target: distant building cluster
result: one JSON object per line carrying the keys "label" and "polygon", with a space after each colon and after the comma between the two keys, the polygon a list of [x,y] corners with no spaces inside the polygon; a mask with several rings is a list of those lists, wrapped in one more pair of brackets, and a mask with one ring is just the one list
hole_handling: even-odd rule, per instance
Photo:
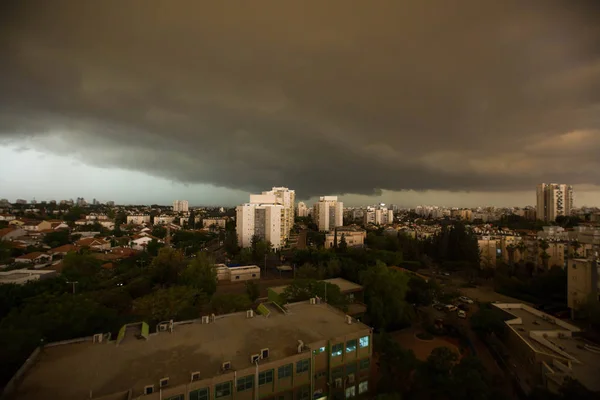
{"label": "distant building cluster", "polygon": [[189,204],[187,200],[174,200],[173,203],[173,212],[182,212],[187,213],[189,210]]}

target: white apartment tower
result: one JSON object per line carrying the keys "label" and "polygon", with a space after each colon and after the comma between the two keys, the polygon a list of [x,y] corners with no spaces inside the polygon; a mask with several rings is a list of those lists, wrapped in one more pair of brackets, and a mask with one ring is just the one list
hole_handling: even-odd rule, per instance
{"label": "white apartment tower", "polygon": [[188,201],[186,200],[177,200],[173,201],[173,211],[176,212],[188,212],[189,208]]}
{"label": "white apartment tower", "polygon": [[295,191],[291,190],[286,187],[274,187],[269,191],[262,192],[263,195],[274,195],[276,199],[275,203],[283,206],[282,224],[283,238],[283,242],[287,239],[293,227],[295,218]]}
{"label": "white apartment tower", "polygon": [[369,207],[363,215],[364,221],[365,226],[370,224],[379,225],[385,225],[392,224],[394,219],[393,210],[387,208],[384,204],[380,204],[377,208]]}
{"label": "white apartment tower", "polygon": [[573,205],[573,190],[572,186],[564,184],[548,184],[542,183],[537,186],[537,219],[547,222],[555,221],[557,216],[569,216]]}
{"label": "white apartment tower", "polygon": [[343,226],[343,203],[338,200],[337,196],[322,196],[318,202],[313,205],[313,219],[318,227],[319,231],[330,231],[337,227]]}
{"label": "white apartment tower", "polygon": [[298,217],[308,217],[309,213],[309,209],[308,208],[304,202],[299,202],[297,208],[297,213]]}
{"label": "white apartment tower", "polygon": [[250,202],[236,207],[236,230],[238,238],[238,245],[244,248],[251,246],[253,236],[257,236],[263,240],[269,241],[275,249],[281,248],[285,243],[285,238],[283,234],[283,225],[282,216],[285,215],[284,206],[277,203],[278,201],[274,194],[263,194],[261,195],[250,195]]}

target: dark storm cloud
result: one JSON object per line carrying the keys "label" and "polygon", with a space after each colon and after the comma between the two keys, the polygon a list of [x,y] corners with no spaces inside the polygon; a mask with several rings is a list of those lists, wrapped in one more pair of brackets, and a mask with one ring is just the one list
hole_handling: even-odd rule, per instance
{"label": "dark storm cloud", "polygon": [[310,2],[184,1],[57,1],[20,2],[4,12],[0,91],[0,129],[5,138],[19,144],[27,136],[27,145],[60,154],[74,154],[88,164],[137,170],[183,182],[199,182],[249,190],[283,184],[295,188],[301,197],[333,193],[373,193],[379,190],[520,190],[543,180],[588,184],[598,183],[600,134],[600,13],[594,2],[514,1],[314,1]]}

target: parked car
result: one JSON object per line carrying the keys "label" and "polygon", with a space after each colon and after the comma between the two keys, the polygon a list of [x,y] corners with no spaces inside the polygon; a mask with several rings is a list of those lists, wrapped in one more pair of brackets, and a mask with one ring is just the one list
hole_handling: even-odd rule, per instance
{"label": "parked car", "polygon": [[473,304],[473,300],[472,300],[469,298],[465,296],[460,296],[459,299],[461,302],[469,304]]}
{"label": "parked car", "polygon": [[445,306],[445,310],[448,312],[453,312],[457,310],[457,307],[453,305],[449,304]]}
{"label": "parked car", "polygon": [[458,310],[457,314],[459,318],[466,318],[466,312],[463,310]]}

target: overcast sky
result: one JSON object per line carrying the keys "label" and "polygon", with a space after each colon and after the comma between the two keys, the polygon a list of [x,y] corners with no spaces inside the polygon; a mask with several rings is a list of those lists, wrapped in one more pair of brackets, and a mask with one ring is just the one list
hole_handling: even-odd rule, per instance
{"label": "overcast sky", "polygon": [[600,1],[509,0],[271,1],[131,0],[7,1],[0,8],[0,198],[53,199],[84,197],[128,203],[167,203],[184,197],[192,204],[236,204],[247,200],[247,194],[280,185],[295,189],[299,200],[338,194],[349,204],[384,202],[408,206],[431,204],[455,206],[535,204],[535,184],[553,182],[574,184],[576,205],[600,205],[600,52]]}

